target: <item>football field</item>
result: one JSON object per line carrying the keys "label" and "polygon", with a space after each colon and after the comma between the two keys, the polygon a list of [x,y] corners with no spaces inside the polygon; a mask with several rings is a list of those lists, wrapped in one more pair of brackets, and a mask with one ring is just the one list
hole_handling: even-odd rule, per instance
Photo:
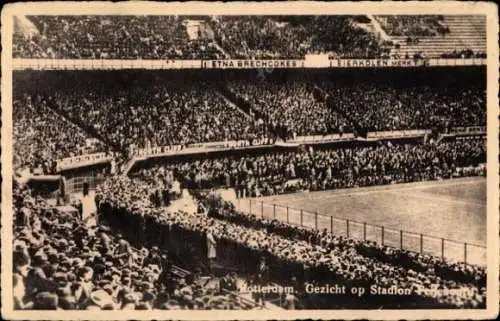
{"label": "football field", "polygon": [[360,239],[373,240],[379,243],[444,257],[451,260],[456,260],[479,264],[486,264],[486,251],[483,247],[486,243],[486,179],[476,177],[441,181],[425,182],[314,192],[305,192],[266,197],[238,199],[233,201],[236,207],[246,213],[251,213],[259,217],[274,218],[293,224],[314,228],[331,230],[334,234]]}

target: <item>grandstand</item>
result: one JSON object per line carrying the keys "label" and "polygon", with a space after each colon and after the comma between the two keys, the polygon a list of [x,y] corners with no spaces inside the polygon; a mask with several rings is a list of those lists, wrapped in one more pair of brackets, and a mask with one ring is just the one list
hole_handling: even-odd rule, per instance
{"label": "grandstand", "polygon": [[[486,302],[485,234],[486,226],[486,68],[479,59],[485,52],[485,19],[479,16],[100,16],[28,16],[17,19],[12,55],[20,62],[13,73],[14,181],[14,301],[16,309],[170,310],[175,309],[298,309],[485,308]],[[369,300],[353,295],[323,295],[307,293],[306,284],[320,285],[332,280],[348,287],[406,289],[408,296],[375,294]],[[391,66],[330,64],[334,61],[392,61]],[[316,68],[302,68],[310,54],[326,59]],[[244,61],[226,69],[205,61]],[[251,292],[250,287],[272,287],[277,293]],[[257,69],[252,66],[277,61],[279,68]],[[451,66],[446,58],[461,58],[466,66]],[[415,55],[433,57],[434,61],[414,59]]]}
{"label": "grandstand", "polygon": [[[175,16],[29,16],[25,18],[38,28],[36,33],[33,29],[19,28],[15,30],[14,45],[14,57],[21,57],[25,55],[34,58],[98,59],[161,59],[168,58],[173,59],[214,58],[221,54],[210,40],[191,36],[191,28],[187,30],[188,21]],[[133,26],[134,31],[126,27]],[[30,33],[25,32],[30,29]]]}
{"label": "grandstand", "polygon": [[[96,16],[20,16],[16,19],[13,50],[15,58],[86,59],[237,59],[285,59],[302,58],[308,54],[328,54],[333,57],[356,58],[420,57],[433,58],[484,58],[486,51],[486,17],[477,15],[472,16],[446,15],[442,16],[375,16],[375,20],[368,16],[302,16],[298,17],[268,16]],[[124,28],[133,24],[134,30]]]}
{"label": "grandstand", "polygon": [[[223,144],[270,145],[280,140],[293,141],[308,139],[307,137],[348,134],[355,128],[373,132],[403,130],[425,130],[442,128],[448,133],[460,128],[485,125],[485,91],[481,81],[481,69],[457,70],[445,78],[433,78],[441,74],[440,70],[421,71],[417,70],[403,72],[394,70],[375,75],[362,71],[353,70],[340,72],[304,70],[276,71],[257,82],[252,81],[259,76],[253,71],[228,72],[220,73],[209,71],[201,74],[176,71],[71,71],[15,71],[15,88],[14,117],[16,121],[15,132],[21,139],[29,133],[25,127],[40,121],[24,110],[41,110],[42,117],[58,117],[58,128],[68,128],[59,134],[46,128],[34,132],[30,138],[52,143],[29,146],[42,158],[47,154],[59,161],[84,154],[115,151],[129,155],[153,148],[187,147],[218,142]],[[313,84],[319,84],[335,101],[334,106],[329,107],[314,98]],[[31,158],[19,147],[15,159],[26,162]],[[54,165],[45,168],[44,174],[56,172]],[[48,89],[39,90],[39,83],[52,84]],[[426,73],[435,80],[426,82]],[[93,85],[97,80],[103,85],[98,88]],[[31,163],[31,169],[37,168],[41,164]],[[66,136],[71,129],[80,131]],[[469,84],[470,79],[477,79],[473,86]],[[31,117],[31,122],[26,123],[25,117]],[[220,126],[231,123],[232,127]]]}

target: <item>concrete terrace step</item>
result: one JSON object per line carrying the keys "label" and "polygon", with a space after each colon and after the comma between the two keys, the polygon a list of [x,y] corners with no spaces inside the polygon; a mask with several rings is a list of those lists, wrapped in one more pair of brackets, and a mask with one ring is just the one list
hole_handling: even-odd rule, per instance
{"label": "concrete terrace step", "polygon": [[409,36],[395,36],[391,38],[400,45],[399,49],[395,49],[394,52],[400,55],[412,55],[421,52],[428,57],[432,57],[439,56],[444,53],[469,49],[475,52],[486,51],[486,17],[477,15],[449,15],[443,17],[443,24],[449,28],[449,33],[444,35],[439,35],[428,37],[419,37],[419,42],[415,44],[408,44],[406,40]]}

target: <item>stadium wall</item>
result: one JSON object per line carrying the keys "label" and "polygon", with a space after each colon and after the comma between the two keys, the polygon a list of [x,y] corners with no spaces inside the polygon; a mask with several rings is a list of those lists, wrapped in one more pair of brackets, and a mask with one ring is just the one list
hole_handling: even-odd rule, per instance
{"label": "stadium wall", "polygon": [[319,63],[313,60],[297,60],[287,59],[265,60],[247,59],[249,60],[204,60],[110,60],[106,59],[98,60],[92,60],[80,59],[76,60],[68,59],[27,59],[17,58],[12,61],[13,70],[105,70],[128,69],[246,69],[271,68],[289,69],[294,68],[400,68],[423,67],[435,67],[486,66],[486,59],[482,58],[477,58],[451,59],[447,58],[437,59],[337,59],[323,60]]}

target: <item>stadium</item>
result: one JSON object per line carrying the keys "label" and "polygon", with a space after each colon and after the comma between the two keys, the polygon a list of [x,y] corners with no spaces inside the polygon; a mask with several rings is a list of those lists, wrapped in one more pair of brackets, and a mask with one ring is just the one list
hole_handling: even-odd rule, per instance
{"label": "stadium", "polygon": [[14,308],[20,310],[126,310],[373,309],[486,308],[486,16],[474,15],[239,16],[16,16],[13,43],[13,109],[14,221],[13,266]]}

